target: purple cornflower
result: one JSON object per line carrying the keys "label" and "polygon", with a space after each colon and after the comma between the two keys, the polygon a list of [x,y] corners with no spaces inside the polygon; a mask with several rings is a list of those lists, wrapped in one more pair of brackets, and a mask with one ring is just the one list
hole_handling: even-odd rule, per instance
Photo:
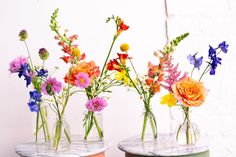
{"label": "purple cornflower", "polygon": [[90,79],[88,74],[86,73],[80,72],[76,77],[76,85],[81,88],[84,89],[82,88],[87,88],[88,87],[90,83]]}
{"label": "purple cornflower", "polygon": [[37,76],[42,77],[47,77],[48,75],[48,71],[44,69],[42,69],[38,70],[40,71],[36,70],[37,74]]}
{"label": "purple cornflower", "polygon": [[187,56],[187,59],[191,62],[189,63],[194,65],[194,68],[198,68],[199,71],[202,64],[203,56],[199,58],[196,58],[196,56],[197,52],[196,54],[192,55],[191,54]]}
{"label": "purple cornflower", "polygon": [[61,91],[62,87],[62,83],[57,81],[56,78],[52,78],[50,77],[43,83],[42,88],[42,90],[43,94],[48,95],[53,95],[55,93],[59,93]]}
{"label": "purple cornflower", "polygon": [[107,105],[107,103],[105,99],[101,97],[95,97],[95,98],[88,100],[88,102],[86,104],[86,108],[90,111],[94,112],[97,111],[99,112],[104,109]]}
{"label": "purple cornflower", "polygon": [[9,70],[11,73],[15,73],[19,72],[19,71],[22,67],[24,64],[28,63],[27,58],[26,58],[22,56],[16,58],[11,62],[10,62],[9,66],[10,66]]}
{"label": "purple cornflower", "polygon": [[30,96],[30,99],[28,105],[30,109],[31,112],[38,112],[40,108],[41,96],[42,96],[39,92],[35,90],[36,91],[31,91],[29,92]]}

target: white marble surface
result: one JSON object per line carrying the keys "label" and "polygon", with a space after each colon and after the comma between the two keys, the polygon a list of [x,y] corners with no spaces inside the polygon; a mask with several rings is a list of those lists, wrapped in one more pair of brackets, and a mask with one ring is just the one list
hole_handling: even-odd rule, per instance
{"label": "white marble surface", "polygon": [[110,147],[110,143],[106,141],[96,142],[84,142],[83,137],[81,136],[72,136],[72,142],[70,146],[65,148],[62,148],[57,151],[51,149],[50,143],[47,144],[43,143],[39,144],[41,143],[36,144],[36,143],[31,141],[27,142],[17,145],[15,150],[17,154],[23,157],[81,157],[93,155],[106,151]]}
{"label": "white marble surface", "polygon": [[118,144],[118,148],[125,152],[132,154],[148,156],[154,156],[152,155],[159,156],[171,156],[190,155],[195,154],[207,151],[209,150],[209,144],[208,137],[206,136],[201,136],[201,137],[198,142],[194,145],[187,145],[189,146],[184,145],[180,145],[176,143],[175,138],[175,134],[158,134],[158,138],[156,141],[142,142],[140,136],[136,136],[128,138],[122,141]]}

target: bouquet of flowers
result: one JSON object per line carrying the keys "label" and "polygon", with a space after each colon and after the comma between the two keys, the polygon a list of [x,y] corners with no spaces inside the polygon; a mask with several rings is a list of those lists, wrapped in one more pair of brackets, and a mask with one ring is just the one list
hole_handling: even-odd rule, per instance
{"label": "bouquet of flowers", "polygon": [[87,111],[84,120],[84,125],[85,131],[84,140],[88,140],[89,133],[94,126],[95,125],[99,139],[97,140],[103,140],[103,133],[101,125],[97,119],[96,113],[102,111],[107,105],[106,99],[99,95],[105,92],[111,92],[109,89],[114,86],[120,86],[121,84],[120,80],[111,79],[112,73],[109,73],[107,69],[107,63],[113,48],[115,42],[121,33],[129,28],[123,21],[120,17],[116,16],[109,17],[106,22],[113,20],[115,24],[116,30],[115,34],[112,41],[110,48],[106,57],[101,71],[94,61],[85,61],[86,57],[85,53],[81,53],[80,48],[75,44],[72,43],[77,39],[78,35],[74,35],[70,37],[67,36],[67,30],[62,34],[60,33],[58,23],[57,21],[58,9],[56,9],[53,14],[51,18],[51,24],[50,26],[52,31],[56,33],[55,39],[59,40],[58,45],[62,47],[62,51],[66,54],[60,58],[66,63],[71,64],[70,68],[67,74],[65,75],[64,80],[68,85],[68,88],[77,87],[81,89],[77,92],[84,92],[86,95],[88,100],[86,104]]}
{"label": "bouquet of flowers", "polygon": [[[170,44],[165,46],[163,50],[158,56],[159,60],[159,64],[155,65],[150,62],[148,64],[148,70],[147,75],[140,76],[137,72],[132,62],[132,58],[128,55],[129,45],[127,44],[122,44],[120,48],[122,52],[123,53],[118,53],[118,57],[115,59],[111,60],[108,64],[108,70],[112,70],[111,71],[115,70],[116,71],[115,78],[117,80],[121,80],[125,86],[127,86],[130,88],[134,88],[135,90],[139,95],[144,105],[144,115],[142,131],[141,136],[142,141],[146,140],[145,139],[145,135],[147,126],[149,123],[152,131],[153,138],[152,139],[156,140],[157,138],[157,125],[155,116],[153,113],[151,105],[151,100],[156,93],[160,92],[161,87],[163,82],[163,77],[165,73],[165,66],[167,63],[169,59],[170,54],[174,49],[182,40],[188,36],[188,34],[184,34],[171,41]],[[128,59],[131,66],[131,68],[127,66],[126,62]],[[132,79],[131,72],[132,71],[133,71],[135,77],[133,78]]]}
{"label": "bouquet of flowers", "polygon": [[169,93],[163,96],[161,100],[161,104],[166,104],[170,107],[175,106],[179,106],[183,111],[184,115],[184,119],[182,124],[180,124],[177,130],[176,139],[180,144],[195,144],[199,137],[199,130],[195,124],[191,123],[190,116],[190,108],[195,107],[202,105],[207,95],[207,91],[203,84],[202,79],[205,74],[215,75],[216,69],[221,62],[222,59],[219,56],[220,52],[227,53],[228,49],[228,44],[224,41],[215,48],[209,45],[208,58],[206,61],[206,66],[197,80],[193,78],[193,74],[196,69],[200,70],[203,62],[203,56],[197,58],[197,53],[188,55],[187,58],[193,66],[193,68],[190,74],[184,73],[181,77],[181,73],[178,69],[178,65],[179,64],[175,65],[171,62],[172,58],[167,62],[166,67],[166,73],[164,82],[167,83],[163,87],[169,91]]}

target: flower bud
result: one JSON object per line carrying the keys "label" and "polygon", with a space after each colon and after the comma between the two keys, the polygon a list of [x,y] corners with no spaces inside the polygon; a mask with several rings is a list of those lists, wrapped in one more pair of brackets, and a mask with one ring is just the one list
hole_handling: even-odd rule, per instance
{"label": "flower bud", "polygon": [[21,30],[19,34],[20,40],[20,41],[24,41],[28,38],[28,34],[26,30]]}
{"label": "flower bud", "polygon": [[41,48],[41,50],[40,48],[38,53],[41,60],[42,58],[43,61],[47,60],[48,56],[49,58],[49,53],[45,48]]}
{"label": "flower bud", "polygon": [[120,47],[120,50],[123,52],[127,52],[129,49],[129,45],[127,43],[123,43]]}

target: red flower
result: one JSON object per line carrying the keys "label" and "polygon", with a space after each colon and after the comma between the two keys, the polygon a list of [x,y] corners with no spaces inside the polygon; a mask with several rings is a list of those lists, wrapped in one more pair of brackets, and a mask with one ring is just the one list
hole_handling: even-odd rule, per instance
{"label": "red flower", "polygon": [[126,65],[126,59],[128,58],[128,54],[119,54],[118,52],[119,59],[122,65]]}
{"label": "red flower", "polygon": [[125,24],[124,25],[123,19],[122,21],[119,17],[118,22],[118,26],[117,24],[118,27],[116,35],[117,36],[122,32],[128,29],[130,27],[128,26]]}
{"label": "red flower", "polygon": [[107,65],[107,69],[110,70],[116,70],[120,72],[122,71],[120,64],[118,63],[116,59],[112,59],[114,60],[110,60],[110,61]]}

